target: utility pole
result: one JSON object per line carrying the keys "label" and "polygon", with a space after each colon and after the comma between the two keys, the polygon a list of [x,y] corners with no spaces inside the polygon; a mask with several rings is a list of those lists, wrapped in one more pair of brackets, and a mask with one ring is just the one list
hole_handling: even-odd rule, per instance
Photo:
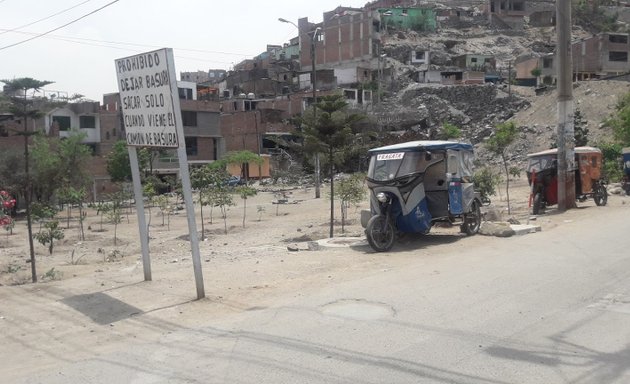
{"label": "utility pole", "polygon": [[556,4],[557,26],[557,42],[556,61],[558,90],[557,98],[558,120],[557,130],[558,144],[558,209],[562,212],[575,206],[575,198],[574,125],[573,119],[574,109],[572,90],[572,66],[571,43],[571,5],[570,0],[557,0]]}
{"label": "utility pole", "polygon": [[[262,141],[259,133],[258,126],[258,117],[259,115],[258,110],[254,110],[255,129],[256,133],[257,146],[258,156],[261,157],[261,151]],[[259,185],[262,185],[262,165],[260,162],[258,165],[258,175]],[[261,118],[261,124],[262,122],[262,117],[260,114]]]}
{"label": "utility pole", "polygon": [[512,93],[511,92],[511,60],[508,60],[508,72],[507,76],[508,82],[508,95],[511,100]]}
{"label": "utility pole", "polygon": [[[318,33],[320,29],[318,26],[314,31],[311,42],[311,49],[312,71],[312,85],[313,111],[313,115],[314,123],[317,124],[317,116],[316,75],[316,66],[315,49],[315,45]],[[320,190],[320,182],[321,184],[320,175],[320,154],[316,152],[315,157],[315,198],[320,198],[321,195]]]}

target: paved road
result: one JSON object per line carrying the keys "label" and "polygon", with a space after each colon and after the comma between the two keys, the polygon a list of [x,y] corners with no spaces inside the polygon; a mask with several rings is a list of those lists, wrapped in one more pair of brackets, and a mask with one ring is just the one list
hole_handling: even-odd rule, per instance
{"label": "paved road", "polygon": [[421,252],[413,247],[398,247],[389,257],[396,260],[393,267],[376,270],[364,277],[326,286],[286,300],[274,307],[261,307],[219,319],[201,319],[197,325],[184,328],[142,315],[135,318],[147,332],[157,330],[158,337],[143,337],[142,332],[123,349],[120,343],[99,347],[99,354],[86,358],[73,358],[72,348],[58,339],[68,356],[40,372],[24,375],[12,372],[15,383],[383,383],[630,383],[630,209],[589,208],[592,213],[584,221],[563,223],[552,230],[514,238],[465,238],[446,244],[421,247]]}

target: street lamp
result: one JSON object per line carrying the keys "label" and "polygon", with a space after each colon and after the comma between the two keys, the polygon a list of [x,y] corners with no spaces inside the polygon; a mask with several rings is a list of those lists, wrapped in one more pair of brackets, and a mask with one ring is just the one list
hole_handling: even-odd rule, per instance
{"label": "street lamp", "polygon": [[[316,74],[315,51],[315,45],[317,38],[318,33],[321,31],[321,27],[317,27],[313,32],[311,43],[311,55],[312,69],[311,73],[312,87],[313,109],[314,110],[313,117],[314,121],[316,121]],[[320,198],[321,195],[320,190],[320,160],[319,153],[315,153],[315,198]],[[300,32],[299,27],[294,23],[286,19],[282,18],[278,18],[278,21],[285,23],[289,23],[293,25],[298,29],[298,33]]]}
{"label": "street lamp", "polygon": [[299,27],[293,22],[283,18],[278,18],[278,21],[285,23],[289,23],[295,26],[299,31]]}
{"label": "street lamp", "polygon": [[[381,101],[381,94],[380,96],[382,84],[383,70],[382,66],[383,67],[382,63],[388,55],[383,53],[384,54],[379,54],[378,60],[377,81],[377,92],[376,97],[377,103],[378,105]],[[380,46],[379,49],[380,51]]]}

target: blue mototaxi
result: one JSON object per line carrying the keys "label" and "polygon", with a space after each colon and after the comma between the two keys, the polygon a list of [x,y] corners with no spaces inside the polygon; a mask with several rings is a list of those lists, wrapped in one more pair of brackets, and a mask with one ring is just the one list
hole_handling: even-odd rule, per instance
{"label": "blue mototaxi", "polygon": [[481,222],[481,202],[479,196],[475,191],[472,178],[473,172],[473,148],[470,144],[451,141],[412,141],[371,149],[368,153],[370,157],[367,182],[370,193],[370,210],[364,210],[361,214],[361,222],[366,231],[366,237],[371,247],[376,251],[388,251],[393,245],[398,232],[427,234],[435,222],[447,222],[451,224],[460,224],[462,232],[472,235],[478,232]]}

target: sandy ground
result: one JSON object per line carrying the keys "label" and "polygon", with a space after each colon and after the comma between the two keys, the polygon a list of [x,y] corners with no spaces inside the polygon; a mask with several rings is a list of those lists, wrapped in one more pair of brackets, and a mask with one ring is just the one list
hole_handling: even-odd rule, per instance
{"label": "sandy ground", "polygon": [[[321,199],[315,199],[313,188],[286,188],[287,204],[275,204],[279,195],[269,187],[247,200],[247,211],[243,228],[243,200],[235,197],[236,206],[229,208],[226,235],[223,220],[216,208],[212,213],[212,220],[208,207],[204,209],[205,240],[200,242],[200,255],[208,292],[222,296],[232,290],[258,291],[280,286],[290,288],[293,280],[300,280],[299,284],[326,277],[329,270],[358,268],[372,258],[370,247],[358,247],[356,252],[347,252],[343,260],[338,260],[331,248],[314,251],[306,251],[307,241],[329,238],[330,206],[327,185],[322,188]],[[67,287],[77,284],[89,284],[85,289],[94,290],[111,285],[111,281],[127,282],[143,280],[143,268],[135,209],[129,212],[116,229],[116,244],[114,244],[114,226],[105,219],[103,223],[95,210],[89,209],[85,224],[85,241],[80,241],[78,211],[74,209],[67,228],[67,212],[60,212],[58,217],[65,233],[65,238],[55,244],[53,254],[49,256],[47,248],[35,241],[38,275],[42,283],[54,281]],[[195,296],[192,260],[185,209],[180,210],[165,219],[155,206],[150,213],[150,252],[153,280],[170,279],[178,288],[189,285],[190,295]],[[7,233],[0,235],[0,284],[4,286],[29,284],[31,274],[25,220],[18,222],[12,234]],[[507,211],[506,193],[502,188],[490,206],[484,208],[499,214],[502,219],[515,218],[524,224],[531,223],[546,227],[556,226],[562,220],[553,208],[533,222],[529,213],[527,180],[523,178],[511,181],[510,196],[510,215]],[[348,221],[342,233],[339,205],[335,206],[335,238],[352,237],[364,237],[359,218],[360,209],[367,208],[367,194],[364,202],[350,210]],[[433,228],[432,233],[449,231],[457,234],[456,228]],[[197,227],[201,228],[199,210],[197,205],[195,214]],[[289,251],[287,246],[298,245],[299,251]],[[579,206],[595,205],[592,200],[588,200]],[[613,195],[609,205],[618,204]],[[570,213],[579,216],[580,211]]]}

